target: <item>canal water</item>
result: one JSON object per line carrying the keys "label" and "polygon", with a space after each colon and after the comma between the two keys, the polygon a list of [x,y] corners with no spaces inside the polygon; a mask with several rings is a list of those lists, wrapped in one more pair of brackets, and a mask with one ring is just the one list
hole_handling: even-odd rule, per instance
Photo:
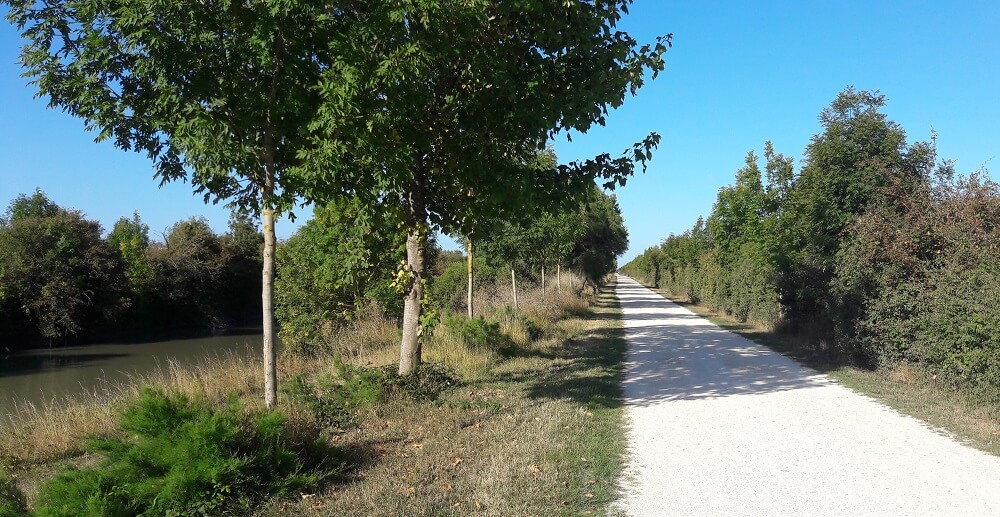
{"label": "canal water", "polygon": [[126,343],[111,343],[59,348],[45,348],[10,354],[0,349],[0,423],[25,404],[41,405],[57,403],[67,398],[85,393],[103,392],[112,386],[128,382],[130,378],[151,373],[158,369],[167,370],[172,361],[182,365],[192,366],[214,357],[223,357],[234,354],[244,357],[260,357],[262,342],[261,329],[231,329],[223,334]]}

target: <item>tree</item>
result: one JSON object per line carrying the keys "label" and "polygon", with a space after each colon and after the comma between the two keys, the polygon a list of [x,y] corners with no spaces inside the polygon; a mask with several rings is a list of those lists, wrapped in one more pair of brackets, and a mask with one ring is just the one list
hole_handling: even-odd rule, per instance
{"label": "tree", "polygon": [[80,212],[64,210],[49,201],[39,190],[32,197],[20,196],[9,206],[5,219],[10,222],[0,226],[0,302],[19,311],[17,326],[34,328],[35,336],[50,342],[86,334],[115,317],[124,306],[125,301],[118,287],[123,283],[123,266],[115,253],[101,237],[102,230],[97,222],[86,220]]}
{"label": "tree", "polygon": [[582,274],[585,280],[596,287],[602,278],[616,269],[617,258],[628,249],[628,234],[615,196],[605,192],[592,185],[587,199],[580,209],[579,215],[582,232],[574,244],[571,254],[573,264]]}
{"label": "tree", "polygon": [[824,131],[814,136],[806,151],[806,162],[787,197],[782,226],[787,239],[787,255],[781,259],[782,296],[793,317],[817,319],[821,325],[831,304],[828,286],[834,274],[835,255],[840,247],[843,230],[852,219],[861,214],[882,196],[886,188],[897,183],[906,191],[915,189],[921,183],[923,146],[914,147],[918,152],[911,155],[903,129],[880,111],[885,104],[885,96],[878,92],[858,91],[849,86],[818,116]]}
{"label": "tree", "polygon": [[12,224],[21,219],[29,217],[50,217],[59,214],[62,210],[59,206],[50,200],[40,189],[37,188],[31,196],[23,194],[18,195],[10,204],[4,216],[0,218],[0,226],[4,226]]}
{"label": "tree", "polygon": [[150,265],[146,255],[148,249],[150,245],[148,225],[142,222],[138,212],[134,212],[132,219],[121,217],[115,224],[107,239],[109,246],[118,252],[126,267],[126,274],[134,291],[142,291],[148,283],[152,274]]}
{"label": "tree", "polygon": [[16,24],[26,41],[20,60],[42,96],[49,97],[49,104],[84,119],[87,129],[98,131],[98,140],[112,139],[117,147],[146,154],[153,162],[161,183],[187,177],[206,200],[227,200],[236,207],[260,214],[264,233],[262,280],[266,405],[270,408],[276,404],[275,335],[273,312],[274,228],[275,214],[290,206],[296,189],[289,173],[306,138],[304,130],[321,98],[317,79],[329,60],[328,53],[337,21],[348,13],[320,2],[213,2],[175,3],[146,0],[107,1],[101,0],[2,0],[11,7],[7,18]]}
{"label": "tree", "polygon": [[520,2],[445,0],[416,0],[405,2],[382,0],[363,3],[363,21],[345,26],[345,34],[335,42],[332,63],[322,82],[323,105],[313,126],[318,144],[302,154],[311,177],[351,184],[372,203],[387,198],[401,206],[407,241],[407,260],[403,271],[405,298],[399,372],[413,374],[421,358],[419,329],[426,278],[425,239],[436,229],[452,235],[467,235],[484,215],[504,217],[526,206],[547,205],[546,199],[575,201],[597,177],[609,184],[624,184],[637,162],[645,165],[659,137],[652,134],[617,159],[605,154],[586,161],[542,170],[531,162],[546,141],[561,131],[587,131],[594,123],[603,124],[608,110],[621,105],[627,93],[636,93],[648,71],[654,76],[663,69],[669,36],[643,46],[615,27],[632,2],[628,0],[592,2]]}
{"label": "tree", "polygon": [[325,332],[351,319],[363,303],[376,302],[390,312],[397,312],[398,307],[392,307],[396,294],[391,285],[396,268],[403,257],[403,235],[397,231],[398,223],[386,217],[366,217],[360,199],[339,199],[314,209],[313,217],[278,249],[279,271],[276,279],[277,313],[281,326],[281,338],[286,347],[302,354],[309,354],[324,343]]}

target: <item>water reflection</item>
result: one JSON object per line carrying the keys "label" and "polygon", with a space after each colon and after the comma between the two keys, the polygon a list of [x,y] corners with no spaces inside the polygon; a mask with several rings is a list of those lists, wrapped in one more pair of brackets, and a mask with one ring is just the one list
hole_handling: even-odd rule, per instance
{"label": "water reflection", "polygon": [[243,357],[259,356],[262,342],[260,329],[232,329],[220,334],[130,342],[122,342],[70,347],[31,350],[13,354],[0,355],[0,414],[8,414],[25,403],[37,404],[57,402],[65,397],[100,390],[108,386],[126,382],[132,377],[150,373],[173,362],[183,365],[192,365],[209,358],[235,354]]}

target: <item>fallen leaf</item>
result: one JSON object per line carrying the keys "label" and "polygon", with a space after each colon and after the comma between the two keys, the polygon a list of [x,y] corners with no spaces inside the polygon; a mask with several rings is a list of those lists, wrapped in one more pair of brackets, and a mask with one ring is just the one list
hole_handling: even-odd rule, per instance
{"label": "fallen leaf", "polygon": [[415,495],[415,487],[409,486],[411,487],[407,487],[406,492],[410,495]]}
{"label": "fallen leaf", "polygon": [[455,457],[452,463],[453,466],[457,466],[463,462],[463,459],[459,457]]}
{"label": "fallen leaf", "polygon": [[444,483],[443,486],[444,490],[449,491],[450,491],[453,489],[453,485],[449,483]]}
{"label": "fallen leaf", "polygon": [[415,449],[421,449],[425,446],[421,443],[415,443],[411,446]]}
{"label": "fallen leaf", "polygon": [[589,492],[583,495],[588,498],[593,498],[594,496],[594,494]]}
{"label": "fallen leaf", "polygon": [[541,468],[537,465],[536,464],[532,464],[528,466],[528,470],[531,472],[536,474],[541,472]]}

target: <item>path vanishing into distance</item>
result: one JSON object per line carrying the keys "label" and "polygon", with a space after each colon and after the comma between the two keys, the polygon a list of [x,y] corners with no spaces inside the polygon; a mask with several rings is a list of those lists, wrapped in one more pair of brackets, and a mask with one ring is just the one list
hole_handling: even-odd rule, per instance
{"label": "path vanishing into distance", "polygon": [[1000,516],[1000,458],[969,448],[867,397],[855,393],[827,377],[707,321],[628,278],[619,275],[617,286],[628,347],[624,389],[629,422],[629,456],[619,508],[631,516],[769,515]]}

